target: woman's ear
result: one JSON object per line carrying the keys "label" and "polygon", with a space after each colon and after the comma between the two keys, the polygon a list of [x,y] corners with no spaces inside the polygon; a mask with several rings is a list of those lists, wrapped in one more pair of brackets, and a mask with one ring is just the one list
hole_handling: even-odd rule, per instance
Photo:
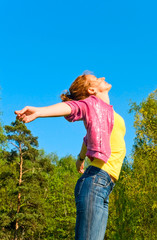
{"label": "woman's ear", "polygon": [[92,87],[90,87],[88,88],[88,92],[91,96],[92,95],[96,94],[96,89]]}

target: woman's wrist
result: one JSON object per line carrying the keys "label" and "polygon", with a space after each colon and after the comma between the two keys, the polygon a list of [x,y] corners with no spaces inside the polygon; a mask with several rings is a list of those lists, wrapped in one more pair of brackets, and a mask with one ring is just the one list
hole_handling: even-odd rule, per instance
{"label": "woman's wrist", "polygon": [[84,161],[84,158],[81,157],[80,154],[78,154],[77,159],[78,160],[82,162]]}
{"label": "woman's wrist", "polygon": [[42,108],[43,107],[37,107],[36,110],[37,108],[36,112],[37,118],[39,118],[42,117],[40,118],[44,117],[44,112]]}

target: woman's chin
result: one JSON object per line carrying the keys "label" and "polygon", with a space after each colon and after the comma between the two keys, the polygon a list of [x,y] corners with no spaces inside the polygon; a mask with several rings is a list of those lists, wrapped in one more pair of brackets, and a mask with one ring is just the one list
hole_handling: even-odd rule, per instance
{"label": "woman's chin", "polygon": [[112,85],[110,83],[108,89],[109,91],[112,87]]}

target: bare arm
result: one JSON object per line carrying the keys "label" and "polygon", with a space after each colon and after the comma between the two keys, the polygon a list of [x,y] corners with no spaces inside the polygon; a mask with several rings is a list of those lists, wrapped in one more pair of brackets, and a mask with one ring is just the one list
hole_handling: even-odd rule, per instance
{"label": "bare arm", "polygon": [[86,156],[87,148],[84,142],[83,142],[80,153],[79,156],[80,154],[81,159],[84,159]]}
{"label": "bare arm", "polygon": [[66,116],[70,114],[71,113],[71,109],[70,106],[63,102],[59,103],[57,103],[57,104],[45,107],[35,107],[27,106],[21,110],[19,111],[15,111],[15,115],[16,114],[18,119],[26,123],[30,122],[36,119],[36,118],[43,117],[53,117]]}
{"label": "bare arm", "polygon": [[43,107],[39,108],[39,117],[53,117],[66,116],[70,114],[71,112],[71,107],[67,104],[63,102],[61,103],[57,103],[57,104],[46,107]]}
{"label": "bare arm", "polygon": [[78,172],[80,173],[84,173],[84,164],[85,160],[84,160],[86,156],[87,148],[84,142],[83,142],[81,150],[78,158],[76,162],[76,167]]}

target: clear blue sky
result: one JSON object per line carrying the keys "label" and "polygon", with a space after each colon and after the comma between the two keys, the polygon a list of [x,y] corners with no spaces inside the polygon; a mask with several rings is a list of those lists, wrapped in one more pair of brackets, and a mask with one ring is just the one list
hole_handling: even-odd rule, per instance
{"label": "clear blue sky", "polygon": [[[129,100],[140,102],[147,97],[149,93],[156,89],[157,85],[157,31],[156,0],[152,1],[132,0],[133,1],[81,0],[77,1],[71,0],[48,0],[42,1],[38,0],[16,1],[0,0],[0,75],[1,97],[0,108],[3,113],[1,118],[4,125],[9,124],[15,120],[14,110],[18,110],[27,105],[34,106],[48,106],[60,101],[59,96],[63,90],[68,89],[73,80],[85,70],[90,70],[98,77],[104,76],[108,82],[112,84],[112,88],[110,92],[110,100],[115,109],[125,120],[127,132],[125,137],[128,157],[132,147],[134,135],[133,120],[133,116],[128,114],[129,106]],[[39,148],[44,148],[47,153],[53,152],[57,153],[60,157],[70,154],[76,156],[79,152],[85,132],[82,122],[70,123],[63,118],[37,119],[37,120],[26,125],[32,131],[33,135],[39,137]]]}

